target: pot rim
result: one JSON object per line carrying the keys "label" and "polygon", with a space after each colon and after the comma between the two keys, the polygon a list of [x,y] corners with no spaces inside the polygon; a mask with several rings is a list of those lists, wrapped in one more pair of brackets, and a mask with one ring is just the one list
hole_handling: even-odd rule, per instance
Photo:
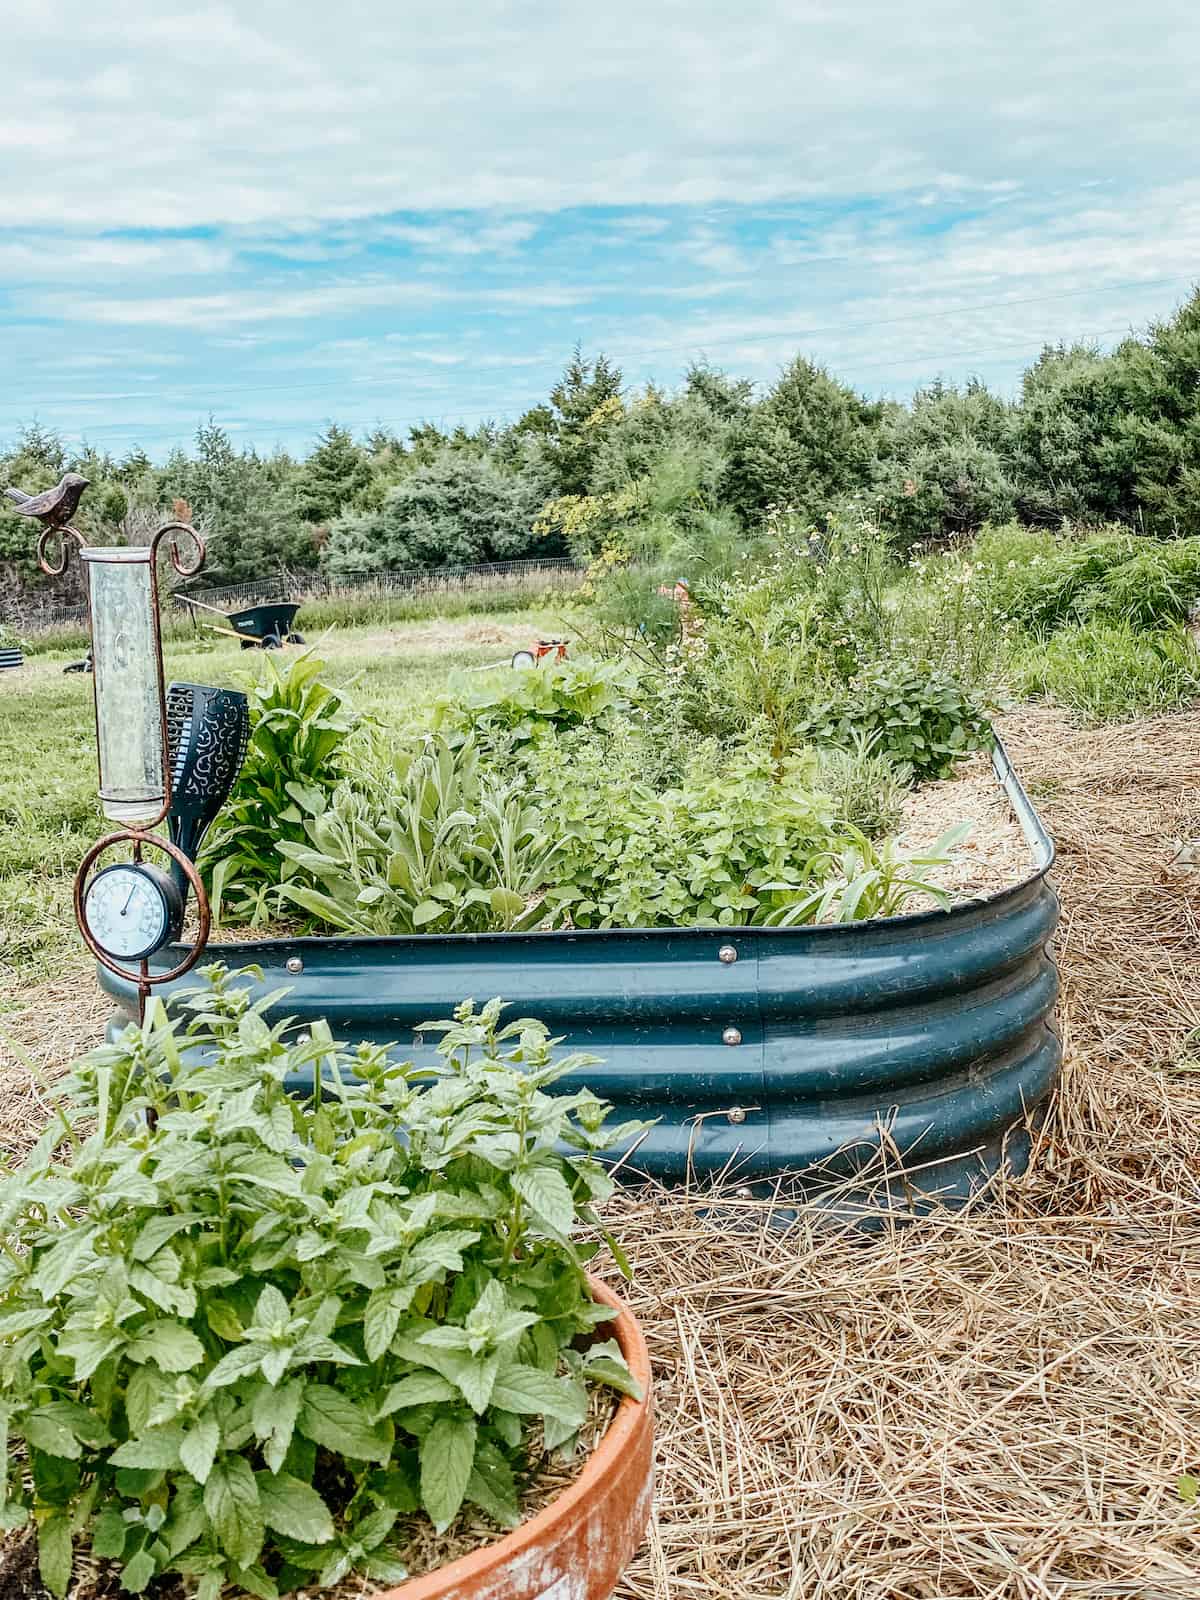
{"label": "pot rim", "polygon": [[586,1277],[594,1298],[616,1310],[616,1317],[604,1326],[611,1329],[632,1374],[642,1390],[641,1400],[623,1394],[611,1423],[574,1482],[538,1513],[490,1544],[378,1594],[375,1600],[441,1600],[445,1595],[469,1593],[473,1584],[543,1544],[555,1529],[571,1524],[600,1489],[625,1470],[632,1444],[652,1415],[652,1372],[647,1346],[639,1323],[619,1295],[602,1280],[588,1273]]}

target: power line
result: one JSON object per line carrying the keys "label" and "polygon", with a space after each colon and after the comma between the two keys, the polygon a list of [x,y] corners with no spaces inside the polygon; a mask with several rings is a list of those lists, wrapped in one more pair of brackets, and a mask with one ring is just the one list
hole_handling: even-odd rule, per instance
{"label": "power line", "polygon": [[[1132,288],[1153,288],[1194,281],[1196,274],[1180,274],[1161,278],[1125,280],[1091,287],[1032,296],[967,303],[937,311],[919,312],[846,324],[764,330],[761,335],[744,333],[707,341],[694,339],[683,343],[645,347],[634,354],[637,361],[656,354],[723,348],[755,342],[756,337],[773,341],[843,334],[915,322],[923,323],[975,312],[1115,293]],[[412,383],[410,376],[383,375],[375,377],[343,378],[291,384],[257,384],[212,389],[202,384],[179,386],[168,391],[149,389],[118,395],[108,393],[61,396],[39,404],[56,406],[178,396],[192,388],[208,396],[262,392],[290,392]],[[511,370],[510,362],[470,363],[470,372]],[[533,368],[556,364],[562,358],[548,356],[529,363]],[[29,402],[29,409],[37,410],[39,402]]]}

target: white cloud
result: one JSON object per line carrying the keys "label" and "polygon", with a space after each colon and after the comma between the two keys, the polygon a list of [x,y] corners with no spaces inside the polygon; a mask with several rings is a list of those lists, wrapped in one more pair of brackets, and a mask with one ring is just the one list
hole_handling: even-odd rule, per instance
{"label": "white cloud", "polygon": [[977,188],[1053,167],[1082,178],[1156,170],[1164,179],[1187,172],[1195,143],[1194,89],[1186,64],[1198,57],[1200,15],[1169,0],[1098,12],[1090,0],[1005,7],[930,0],[907,7],[871,0],[850,7],[761,0],[734,7],[719,0],[612,0],[603,8],[514,0],[466,8],[281,0],[178,11],[166,0],[131,0],[115,9],[84,0],[52,0],[6,17],[5,111],[0,136],[8,209],[30,221],[139,227],[351,218],[405,210],[498,207],[526,211],[576,205],[763,203],[784,197]]}
{"label": "white cloud", "polygon": [[164,326],[173,328],[209,330],[237,325],[294,322],[384,308],[429,308],[450,302],[477,303],[497,309],[567,307],[584,304],[592,297],[589,289],[571,289],[548,284],[520,288],[452,288],[428,281],[348,280],[307,288],[226,290],[219,293],[184,295],[157,294],[115,299],[80,293],[41,296],[30,305],[33,314],[65,322],[136,327]]}

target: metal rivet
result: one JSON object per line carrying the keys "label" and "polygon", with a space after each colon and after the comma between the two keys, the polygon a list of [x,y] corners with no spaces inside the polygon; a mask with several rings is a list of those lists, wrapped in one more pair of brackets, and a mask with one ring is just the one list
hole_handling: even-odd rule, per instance
{"label": "metal rivet", "polygon": [[724,1029],[722,1036],[723,1042],[728,1046],[736,1046],[741,1044],[742,1040],[742,1033],[737,1027],[730,1026]]}
{"label": "metal rivet", "polygon": [[729,1109],[727,1113],[729,1123],[740,1124],[746,1120],[746,1111],[738,1105]]}
{"label": "metal rivet", "polygon": [[738,953],[734,946],[726,944],[720,947],[719,952],[719,960],[724,964],[732,964],[736,962],[738,958]]}
{"label": "metal rivet", "polygon": [[285,965],[288,972],[292,974],[299,974],[303,972],[303,961],[299,956],[294,956],[287,959]]}

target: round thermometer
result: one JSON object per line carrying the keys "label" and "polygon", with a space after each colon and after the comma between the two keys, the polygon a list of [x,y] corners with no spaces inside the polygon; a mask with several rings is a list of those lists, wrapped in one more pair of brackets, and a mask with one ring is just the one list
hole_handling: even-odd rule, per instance
{"label": "round thermometer", "polygon": [[185,904],[181,892],[169,875],[145,862],[125,862],[109,866],[96,873],[85,891],[82,908],[88,931],[104,953],[114,961],[142,961],[180,935]]}

